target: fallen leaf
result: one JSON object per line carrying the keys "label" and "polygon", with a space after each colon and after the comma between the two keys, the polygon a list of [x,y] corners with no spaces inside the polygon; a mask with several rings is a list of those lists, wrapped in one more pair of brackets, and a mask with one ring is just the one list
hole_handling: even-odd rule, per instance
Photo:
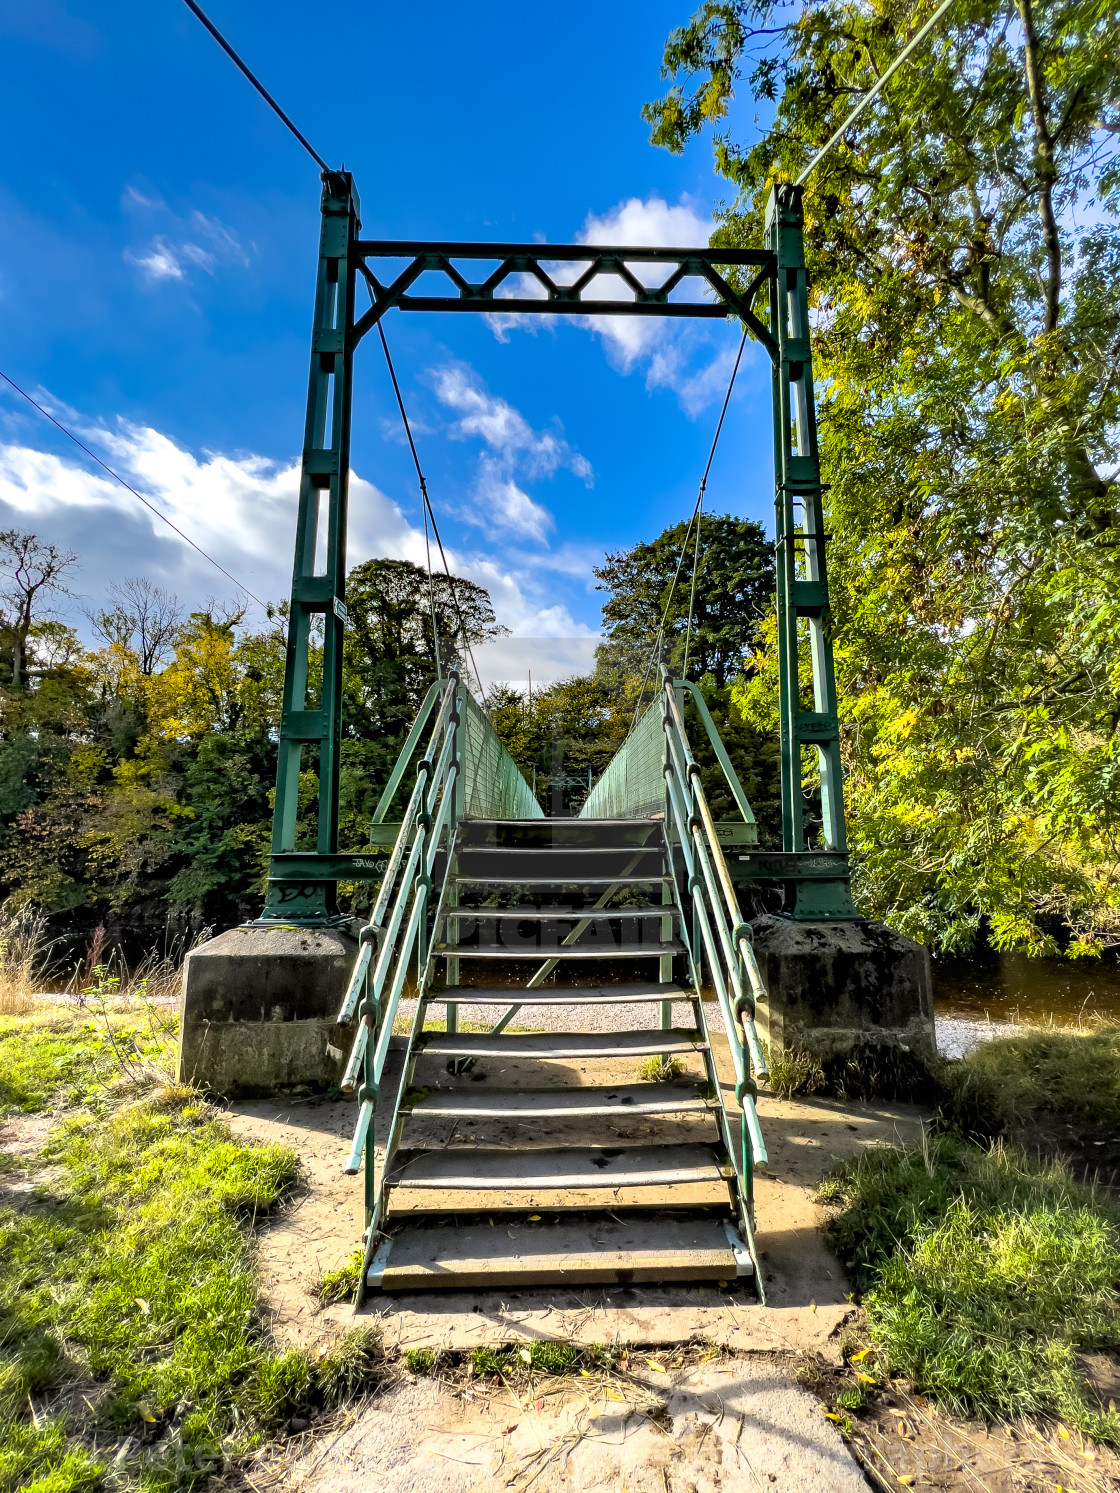
{"label": "fallen leaf", "polygon": [[852,1363],[859,1363],[866,1359],[873,1351],[873,1347],[867,1347],[852,1355],[849,1361]]}
{"label": "fallen leaf", "polygon": [[150,1303],[146,1300],[142,1298],[135,1298],[136,1303],[141,1309],[142,1313],[146,1316],[150,1314]]}
{"label": "fallen leaf", "polygon": [[590,1373],[585,1369],[580,1369],[580,1375],[584,1377],[591,1377]]}
{"label": "fallen leaf", "polygon": [[1058,1433],[1062,1439],[1068,1441],[1070,1438],[1070,1433],[1060,1422],[1057,1426]]}
{"label": "fallen leaf", "polygon": [[855,1376],[858,1381],[869,1385],[876,1385],[877,1381],[873,1377],[861,1372],[857,1371]]}
{"label": "fallen leaf", "polygon": [[532,1222],[541,1220],[541,1215],[537,1214],[533,1214],[535,1215],[530,1215],[528,1221]]}
{"label": "fallen leaf", "polygon": [[817,1305],[815,1300],[810,1302],[810,1309],[814,1314],[817,1310]]}
{"label": "fallen leaf", "polygon": [[137,1409],[142,1419],[149,1424],[156,1424],[156,1419],[149,1406],[142,1401],[137,1404]]}
{"label": "fallen leaf", "polygon": [[531,1353],[526,1349],[522,1347],[519,1351],[519,1356],[527,1365],[532,1363]]}
{"label": "fallen leaf", "polygon": [[512,1230],[507,1230],[507,1235],[512,1239],[517,1238],[516,1232]]}
{"label": "fallen leaf", "polygon": [[843,1419],[842,1415],[826,1410],[824,1412],[825,1418],[835,1423],[842,1423]]}
{"label": "fallen leaf", "polygon": [[898,1476],[898,1482],[903,1486],[912,1486],[916,1480],[913,1474],[902,1474]]}
{"label": "fallen leaf", "polygon": [[668,1372],[664,1365],[651,1358],[647,1358],[645,1361],[649,1367],[655,1371],[662,1373]]}
{"label": "fallen leaf", "polygon": [[539,1398],[536,1402],[536,1408],[538,1412],[541,1412],[545,1403],[543,1398]]}

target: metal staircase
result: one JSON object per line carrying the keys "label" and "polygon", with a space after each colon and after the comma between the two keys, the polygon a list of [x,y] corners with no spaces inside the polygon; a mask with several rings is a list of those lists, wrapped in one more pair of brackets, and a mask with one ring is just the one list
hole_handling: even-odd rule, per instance
{"label": "metal staircase", "polygon": [[[377,813],[385,811],[430,720],[430,735],[338,1020],[359,1023],[342,1086],[361,1101],[348,1172],[365,1171],[367,1226],[362,1291],[719,1280],[754,1274],[752,1175],[766,1155],[755,1109],[754,1076],[765,1072],[752,1018],[762,983],[684,729],[683,685],[664,676],[661,691],[595,787],[580,818],[546,819],[484,715],[457,677],[433,686]],[[379,1163],[372,1131],[390,1042],[407,984],[415,1005],[383,1154]],[[698,691],[696,706],[743,814],[740,837],[750,843],[754,819]],[[716,1036],[730,1050],[736,1106],[726,1103],[701,990],[721,1013]]]}

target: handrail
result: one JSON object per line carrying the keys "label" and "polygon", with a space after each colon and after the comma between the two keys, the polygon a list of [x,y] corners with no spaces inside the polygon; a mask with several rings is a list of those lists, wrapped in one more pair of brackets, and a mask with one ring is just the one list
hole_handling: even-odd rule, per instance
{"label": "handrail", "polygon": [[[418,766],[416,784],[410,797],[378,895],[366,926],[361,931],[359,952],[337,1020],[338,1025],[349,1026],[359,998],[365,986],[366,975],[374,950],[382,939],[384,915],[415,823],[420,813],[427,785],[432,773],[432,759],[441,734],[446,728],[450,706],[460,677],[453,671],[448,681],[438,681],[431,686],[393,772],[399,785],[401,763],[407,765],[440,689],[445,693],[429,740],[426,754]],[[387,789],[375,811],[373,823],[379,822],[378,816],[393,796]],[[411,862],[404,879],[406,883],[415,869]],[[391,944],[399,924],[399,919],[388,939]]]}
{"label": "handrail", "polygon": [[700,688],[694,681],[678,680],[676,684],[687,689],[692,696],[697,712],[745,823],[754,825],[757,821],[737,773],[732,763],[713,720]]}
{"label": "handrail", "polygon": [[413,752],[440,691],[445,687],[445,681],[437,679],[429,688],[385,788],[371,817],[371,826],[382,823],[398,788],[406,772]]}
{"label": "handrail", "polygon": [[[700,778],[700,769],[691,752],[676,689],[683,681],[675,681],[662,667],[662,715],[665,738],[664,771],[668,819],[675,827],[683,858],[694,916],[722,1015],[736,1076],[736,1098],[742,1108],[744,1130],[743,1167],[766,1164],[767,1156],[755,1105],[756,1090],[752,1074],[767,1078],[767,1065],[754,1023],[755,1001],[765,998],[765,990],[752,948],[749,928],[742,917]],[[700,984],[699,951],[692,949],[693,977],[698,989]],[[740,786],[729,763],[724,767],[733,790]]]}

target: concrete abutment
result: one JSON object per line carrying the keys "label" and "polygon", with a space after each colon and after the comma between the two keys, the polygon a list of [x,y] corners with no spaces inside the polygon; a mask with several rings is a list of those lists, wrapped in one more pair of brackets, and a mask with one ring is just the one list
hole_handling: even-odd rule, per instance
{"label": "concrete abutment", "polygon": [[192,951],[187,958],[180,1007],[180,1031],[177,1072],[179,1080],[226,1097],[252,1097],[299,1085],[325,1090],[338,1082],[345,1060],[335,1019],[352,971],[358,945],[348,933],[335,928],[305,928],[279,924],[236,927]]}

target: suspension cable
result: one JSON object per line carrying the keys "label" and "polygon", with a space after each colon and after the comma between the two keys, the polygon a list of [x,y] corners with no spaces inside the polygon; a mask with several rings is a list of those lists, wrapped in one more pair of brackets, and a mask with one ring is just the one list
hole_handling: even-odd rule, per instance
{"label": "suspension cable", "polygon": [[746,343],[747,333],[745,328],[742,337],[718,421],[708,459],[700,485],[697,503],[693,564],[682,673],[682,677],[687,678],[697,581],[700,546],[700,526],[704,499],[708,480]]}
{"label": "suspension cable", "polygon": [[194,0],[183,0],[187,6],[226,53],[260,95],[324,172],[332,170],[273,97],[249,68],[218,29]]}
{"label": "suspension cable", "polygon": [[211,555],[192,539],[152,502],[131,485],[46,409],[4,372],[0,369],[0,377],[16,392],[119,484],[135,497],[152,513],[170,528],[175,534],[213,566],[268,614],[268,606]]}
{"label": "suspension cable", "polygon": [[[413,436],[409,420],[382,324],[379,319],[377,327],[385,358],[413,460],[425,512],[425,536],[427,536],[427,520],[430,520],[458,619],[461,635],[466,645],[478,686],[481,705],[484,691],[471,640],[460,605],[454,577],[451,574]],[[429,586],[433,583],[429,550],[428,557]],[[435,624],[433,591],[433,629]]]}
{"label": "suspension cable", "polygon": [[795,185],[804,185],[815,168],[863,111],[866,106],[876,98],[894,74],[921,44],[936,24],[949,10],[955,0],[945,0],[929,19],[848,115],[822,148],[816,153],[797,178]]}
{"label": "suspension cable", "polygon": [[748,331],[744,328],[699,488],[696,502],[686,530],[675,572],[663,608],[658,631],[643,677],[631,721],[630,732],[634,729],[639,715],[647,682],[660,659],[669,612],[693,534],[693,526],[696,526],[692,583],[687,624],[684,669],[686,673],[696,587],[699,546],[699,523],[708,481],[746,344]]}

